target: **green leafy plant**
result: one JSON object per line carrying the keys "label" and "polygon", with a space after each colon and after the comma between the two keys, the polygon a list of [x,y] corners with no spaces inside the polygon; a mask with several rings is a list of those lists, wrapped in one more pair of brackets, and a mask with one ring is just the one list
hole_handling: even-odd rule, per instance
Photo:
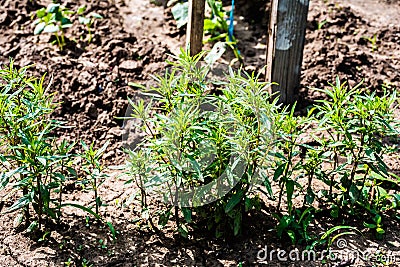
{"label": "green leafy plant", "polygon": [[[133,110],[132,116],[147,135],[134,151],[129,151],[129,173],[133,178],[128,182],[137,184],[142,206],[142,219],[149,220],[152,228],[158,228],[153,221],[154,213],[159,215],[158,226],[166,225],[173,218],[181,235],[187,236],[190,228],[197,229],[203,226],[221,236],[229,229],[236,235],[240,233],[242,220],[249,210],[261,207],[261,201],[257,194],[261,192],[276,203],[276,212],[272,215],[278,220],[277,233],[279,237],[288,236],[292,242],[312,244],[318,236],[309,232],[308,227],[321,210],[331,209],[331,217],[356,216],[363,218],[365,227],[373,229],[378,235],[383,234],[382,213],[397,209],[400,197],[389,190],[398,187],[399,178],[389,172],[383,158],[396,149],[390,143],[398,137],[398,123],[394,118],[392,111],[397,103],[397,95],[384,92],[382,96],[362,93],[361,84],[351,89],[338,79],[331,87],[320,91],[327,95],[327,100],[318,100],[317,104],[310,108],[306,116],[295,115],[295,107],[280,107],[268,93],[269,84],[260,83],[255,76],[230,70],[225,82],[219,81],[213,82],[207,79],[209,65],[198,67],[198,63],[203,54],[191,57],[183,52],[172,64],[172,71],[156,78],[158,85],[148,90],[152,100],[148,103],[141,101],[135,103],[130,100]],[[219,179],[226,169],[237,165],[241,160],[246,163],[244,170],[237,180],[233,177],[224,177],[233,184],[229,193],[205,205],[197,205],[212,192],[217,196],[219,191],[203,186],[210,182],[221,183]],[[165,193],[164,209],[155,212],[148,203],[148,199],[155,190]],[[178,189],[182,187],[188,189],[200,187],[192,196],[191,205],[179,205],[180,193]],[[212,164],[208,165],[203,160],[214,154]],[[313,188],[316,181],[325,184],[325,188]],[[293,198],[303,198],[303,204],[294,204]],[[253,185],[261,183],[257,191],[249,190]],[[240,155],[237,161],[231,162],[232,155]],[[321,204],[317,211],[314,204],[315,199]],[[279,190],[274,193],[273,184],[278,185]],[[212,93],[211,86],[217,89],[217,94]],[[203,105],[210,107],[212,111],[203,109]]]}
{"label": "green leafy plant", "polygon": [[[301,144],[298,139],[300,135],[304,133],[310,122],[310,114],[305,118],[299,117],[294,115],[295,105],[289,110],[286,108],[281,111],[276,117],[274,121],[277,133],[276,137],[277,139],[276,143],[275,162],[274,181],[278,181],[280,190],[279,191],[279,196],[277,204],[277,210],[279,210],[282,202],[282,197],[286,192],[288,209],[289,214],[291,214],[292,208],[292,198],[296,187],[302,187],[297,183],[297,179],[303,175],[298,174],[305,166],[303,161],[295,159],[301,154]],[[312,184],[310,180],[308,184]]]}
{"label": "green leafy plant", "polygon": [[320,100],[316,108],[319,126],[316,130],[324,135],[314,139],[322,148],[321,159],[327,167],[319,167],[322,171],[320,179],[329,186],[329,190],[319,192],[326,198],[325,203],[331,202],[335,208],[333,214],[336,218],[339,214],[364,217],[366,212],[374,223],[364,223],[369,228],[376,229],[378,235],[384,233],[381,224],[381,214],[393,208],[392,201],[395,197],[386,190],[398,187],[399,181],[389,170],[383,158],[394,151],[389,141],[398,139],[398,122],[394,119],[393,112],[397,104],[397,94],[384,92],[381,97],[374,93],[367,95],[361,93],[361,84],[351,89],[345,83],[341,83],[338,78],[331,89],[321,90],[328,96],[328,100]]}
{"label": "green leafy plant", "polygon": [[34,33],[35,35],[43,33],[52,33],[56,36],[56,41],[61,51],[65,45],[65,30],[73,25],[73,24],[69,16],[75,13],[70,10],[59,4],[51,3],[46,8],[42,8],[36,11],[36,15],[37,19],[33,22],[35,26]]}
{"label": "green leafy plant", "polygon": [[80,6],[77,10],[77,14],[79,15],[78,19],[81,24],[85,25],[89,34],[88,41],[88,43],[91,43],[92,39],[92,33],[91,28],[96,18],[97,19],[103,19],[103,15],[102,17],[100,14],[93,12],[92,12],[85,16],[83,15],[86,10],[86,6],[84,5],[82,6]]}
{"label": "green leafy plant", "polygon": [[[85,151],[81,156],[84,161],[82,168],[88,176],[87,181],[95,192],[96,213],[89,208],[76,203],[65,203],[63,199],[63,190],[67,182],[75,182],[77,175],[76,169],[80,169],[75,160],[77,156],[72,151],[75,145],[64,140],[59,140],[53,137],[53,130],[63,126],[63,123],[50,117],[58,104],[53,102],[54,94],[48,93],[51,83],[46,88],[44,85],[45,75],[39,79],[26,75],[29,66],[18,69],[14,67],[14,63],[11,59],[9,66],[0,69],[0,191],[5,193],[0,206],[2,210],[5,202],[15,200],[13,204],[2,213],[9,213],[22,210],[15,218],[14,226],[18,228],[23,227],[28,232],[37,232],[42,230],[49,219],[58,222],[61,218],[61,208],[68,206],[74,207],[89,213],[99,220],[103,221],[109,227],[114,239],[116,238],[116,232],[111,222],[105,222],[98,213],[101,202],[97,192],[98,187],[106,176],[102,172],[102,167],[100,159],[108,143],[98,150],[94,149],[93,145],[87,146],[82,141]],[[39,241],[44,241],[51,233],[46,230],[40,237]],[[31,211],[35,212],[33,217]]]}
{"label": "green leafy plant", "polygon": [[303,242],[308,243],[315,240],[316,236],[310,236],[307,229],[309,225],[314,219],[314,208],[309,207],[303,211],[297,209],[289,215],[282,215],[274,214],[274,217],[278,220],[278,224],[276,228],[278,237],[281,238],[286,235],[291,239],[292,244],[303,243]]}
{"label": "green leafy plant", "polygon": [[[339,238],[340,237],[348,235],[352,235],[361,234],[361,232],[355,227],[343,225],[339,225],[331,228],[326,231],[319,239],[314,242],[311,248],[314,248],[315,245],[319,245],[326,244],[326,245],[328,249],[332,246],[333,242]],[[334,235],[335,232],[340,232],[338,233]]]}
{"label": "green leafy plant", "polygon": [[[296,218],[300,218],[299,210],[306,210],[307,205],[311,207],[316,199],[325,208],[329,208],[331,216],[335,218],[346,216],[362,218],[364,222],[364,226],[375,231],[379,239],[384,233],[382,221],[383,214],[398,208],[397,195],[395,190],[399,185],[400,178],[390,172],[384,161],[384,157],[397,150],[395,144],[399,134],[398,129],[399,123],[395,119],[393,112],[397,105],[397,97],[395,92],[390,94],[384,91],[380,97],[376,93],[364,94],[361,88],[361,83],[353,88],[349,88],[347,84],[342,82],[337,78],[336,83],[329,88],[320,91],[327,95],[327,100],[318,100],[316,105],[310,108],[307,116],[303,117],[294,115],[295,105],[289,111],[287,107],[277,114],[274,120],[276,130],[273,172],[274,181],[279,185],[278,200],[276,206],[278,213],[274,214],[279,222],[277,229],[278,237],[287,232],[293,242],[309,241]],[[292,199],[300,196],[304,197],[303,206],[294,207]],[[318,180],[327,185],[324,189],[314,190],[313,185]],[[282,212],[282,202],[285,206]],[[307,133],[309,137],[305,139]]]}
{"label": "green leafy plant", "polygon": [[[132,117],[141,122],[138,126],[148,134],[135,150],[128,151],[130,158],[128,165],[131,178],[130,183],[135,183],[139,189],[144,217],[154,227],[152,216],[155,212],[148,204],[149,193],[158,190],[166,200],[164,210],[159,213],[159,225],[163,226],[172,218],[175,222],[178,231],[184,236],[188,236],[190,227],[212,229],[218,237],[231,232],[235,235],[240,234],[243,216],[252,209],[260,207],[258,195],[251,189],[257,177],[264,177],[269,182],[264,172],[268,165],[268,148],[271,143],[271,118],[277,109],[277,99],[265,100],[270,98],[268,91],[270,84],[259,82],[256,75],[231,70],[227,78],[229,82],[219,82],[221,95],[212,94],[210,88],[211,82],[207,77],[209,67],[199,67],[198,63],[203,54],[192,57],[182,50],[181,54],[172,62],[173,70],[155,78],[158,85],[150,89],[153,100],[147,104],[142,101],[135,103],[130,100],[133,110]],[[194,187],[198,188],[188,198],[182,197],[181,191],[190,190]],[[226,187],[232,189],[223,192]],[[238,171],[240,165],[244,167]]]}
{"label": "green leafy plant", "polygon": [[51,3],[46,8],[42,8],[36,11],[36,19],[33,23],[35,26],[34,33],[35,35],[43,33],[52,33],[56,37],[56,41],[61,51],[66,44],[65,37],[65,33],[67,29],[73,26],[73,21],[77,14],[79,23],[85,26],[87,30],[89,35],[88,39],[88,43],[91,43],[92,39],[92,26],[96,19],[104,19],[99,13],[91,12],[85,16],[86,9],[87,9],[85,5],[78,7],[76,11],[70,10],[60,4],[55,3]]}
{"label": "green leafy plant", "polygon": [[[77,173],[72,167],[73,156],[70,152],[75,144],[69,144],[65,141],[59,143],[52,137],[51,132],[62,125],[62,123],[49,117],[57,105],[53,103],[53,94],[48,93],[49,87],[44,87],[44,76],[40,79],[26,77],[27,67],[16,69],[12,60],[9,65],[0,70],[0,160],[1,164],[0,189],[8,192],[6,199],[15,198],[22,194],[19,198],[6,212],[11,212],[23,209],[24,213],[15,217],[15,226],[19,226],[24,220],[29,226],[27,231],[33,231],[42,227],[44,215],[52,219],[59,219],[61,215],[60,207],[62,200],[63,184]],[[31,206],[37,216],[31,218],[29,210]]]}
{"label": "green leafy plant", "polygon": [[99,207],[103,204],[100,197],[98,191],[99,186],[105,181],[108,175],[103,172],[103,164],[101,163],[101,159],[109,143],[108,141],[99,149],[94,149],[94,142],[89,146],[83,141],[80,142],[84,150],[83,154],[81,155],[83,160],[84,160],[83,165],[83,170],[86,174],[86,178],[82,179],[79,183],[85,187],[87,187],[84,185],[89,184],[90,188],[94,192],[95,206],[95,213],[99,215]]}

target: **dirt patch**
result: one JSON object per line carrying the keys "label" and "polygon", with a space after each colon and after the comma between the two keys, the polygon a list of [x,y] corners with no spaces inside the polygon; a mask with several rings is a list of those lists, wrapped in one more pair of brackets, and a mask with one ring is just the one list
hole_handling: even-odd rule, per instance
{"label": "dirt patch", "polygon": [[[81,4],[86,4],[89,11],[94,11],[104,16],[103,20],[96,20],[94,37],[91,44],[85,43],[86,33],[83,27],[75,27],[67,33],[67,47],[61,52],[49,42],[49,36],[34,36],[30,17],[32,12],[51,1],[22,1],[0,0],[0,61],[6,63],[9,57],[14,58],[18,66],[36,64],[30,71],[36,75],[47,73],[53,76],[52,91],[57,93],[56,99],[63,103],[54,116],[65,121],[73,128],[60,130],[57,135],[72,139],[81,138],[88,142],[97,141],[99,146],[107,140],[112,142],[106,153],[107,164],[114,165],[123,162],[124,158],[121,146],[123,121],[115,118],[125,115],[128,104],[127,97],[137,98],[139,91],[127,85],[130,81],[145,84],[149,82],[149,75],[164,71],[167,54],[177,52],[184,42],[184,31],[177,30],[168,9],[150,4],[148,0],[116,1],[64,1],[67,7],[74,8]],[[271,249],[291,249],[287,240],[278,240],[273,231],[275,224],[269,212],[251,214],[245,221],[246,226],[242,237],[223,241],[199,235],[199,239],[177,241],[171,229],[167,227],[164,238],[154,235],[136,223],[141,213],[136,205],[121,204],[130,197],[133,189],[124,185],[127,178],[116,178],[114,174],[101,189],[101,194],[109,206],[103,207],[102,214],[113,223],[120,234],[115,244],[111,242],[109,231],[92,221],[87,222],[83,213],[67,209],[62,224],[54,227],[50,240],[38,244],[22,233],[11,231],[13,215],[3,215],[0,220],[0,266],[64,266],[71,258],[72,266],[80,266],[87,260],[95,266],[169,266],[174,265],[197,266],[237,266],[240,262],[247,266],[259,265],[256,254],[267,245]],[[368,10],[359,5],[362,1],[322,1],[311,1],[299,100],[302,108],[321,96],[307,87],[325,87],[335,79],[336,75],[353,85],[364,79],[366,90],[381,92],[383,85],[390,90],[400,87],[400,27],[398,23],[389,24],[400,19],[398,2],[388,0],[384,3],[370,0],[376,6],[386,8]],[[246,69],[257,70],[265,65],[267,6],[262,0],[251,6],[245,1],[238,1],[236,34],[239,41],[238,48],[245,57]],[[384,241],[375,242],[369,232],[361,239],[345,238],[350,243],[364,252],[367,248],[372,251],[399,251],[398,222],[392,222]],[[90,196],[75,188],[70,191],[69,200],[90,204]],[[341,223],[318,218],[312,228],[315,233],[321,234],[331,225]],[[275,262],[279,266],[319,266],[309,262]],[[378,14],[392,18],[383,24]],[[375,36],[376,42],[369,41]]]}
{"label": "dirt patch", "polygon": [[[390,88],[400,88],[400,76],[398,70],[400,66],[400,25],[394,25],[376,24],[377,17],[371,16],[369,12],[363,13],[354,10],[351,6],[346,4],[313,2],[309,16],[309,24],[307,28],[307,37],[304,57],[302,86],[320,88],[327,86],[327,82],[332,82],[337,75],[343,80],[347,80],[352,86],[364,80],[364,86],[371,91],[381,91],[383,86]],[[315,98],[317,93],[303,89],[300,99],[309,97]],[[362,8],[357,5],[357,9]]]}
{"label": "dirt patch", "polygon": [[[90,44],[78,38],[87,38],[85,28],[76,25],[66,34],[67,40],[67,47],[62,51],[48,43],[49,35],[34,36],[32,23],[30,17],[33,11],[43,6],[35,1],[36,5],[32,6],[31,1],[21,3],[12,1],[3,1],[0,28],[2,32],[0,36],[0,61],[6,63],[9,57],[14,58],[17,66],[36,65],[31,70],[36,76],[45,73],[54,78],[50,89],[56,93],[56,101],[62,102],[61,106],[56,112],[55,117],[67,122],[71,129],[61,130],[58,134],[74,140],[82,139],[89,143],[96,141],[98,147],[108,139],[112,143],[106,155],[107,160],[112,164],[118,164],[122,162],[123,154],[120,148],[122,120],[116,118],[124,116],[127,106],[127,97],[135,97],[136,91],[127,84],[131,81],[143,81],[148,78],[148,74],[157,72],[165,66],[164,61],[170,51],[166,45],[144,36],[133,34],[125,30],[123,17],[121,11],[125,5],[123,2],[114,4],[110,1],[79,1],[88,6],[88,12],[95,10],[99,14],[103,15],[104,19],[96,21],[93,27],[95,30],[92,42]],[[78,8],[78,3],[67,2],[65,6],[72,10]]]}

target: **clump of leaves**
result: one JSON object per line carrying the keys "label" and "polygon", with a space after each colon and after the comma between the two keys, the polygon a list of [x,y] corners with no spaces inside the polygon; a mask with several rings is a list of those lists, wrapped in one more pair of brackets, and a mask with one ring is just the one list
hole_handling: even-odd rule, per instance
{"label": "clump of leaves", "polygon": [[[18,200],[10,207],[5,212],[11,212],[23,209],[24,212],[16,217],[15,226],[19,226],[24,221],[31,224],[28,230],[32,231],[43,226],[43,216],[53,219],[60,219],[61,213],[62,192],[64,183],[77,174],[72,166],[73,156],[71,152],[74,145],[64,141],[57,143],[50,133],[55,129],[61,126],[61,122],[50,118],[50,114],[54,111],[56,105],[53,101],[53,94],[48,93],[49,87],[44,87],[44,76],[40,79],[26,77],[27,68],[15,69],[12,60],[9,65],[0,70],[0,158],[1,166],[0,189],[8,192],[3,201],[17,197],[21,193]],[[36,215],[34,218],[30,216],[29,207],[32,207]]]}
{"label": "clump of leaves", "polygon": [[59,4],[51,3],[46,8],[42,8],[36,11],[36,16],[37,18],[34,22],[35,27],[34,32],[35,35],[43,33],[53,33],[56,38],[56,41],[61,51],[65,45],[65,30],[73,25],[73,24],[69,16],[75,13],[74,12]]}
{"label": "clump of leaves", "polygon": [[[397,209],[399,196],[395,191],[399,189],[400,178],[390,172],[384,158],[397,150],[396,144],[399,133],[398,128],[400,123],[395,118],[393,112],[397,107],[398,101],[396,92],[390,93],[384,91],[380,97],[376,93],[364,94],[360,84],[352,88],[338,78],[335,83],[329,88],[318,90],[326,95],[327,100],[317,100],[317,104],[311,108],[306,117],[294,116],[294,106],[290,112],[284,111],[274,119],[276,129],[276,142],[274,179],[280,187],[277,207],[278,213],[274,215],[279,221],[277,228],[278,234],[287,233],[293,242],[301,239],[310,244],[311,239],[307,238],[305,228],[301,228],[300,222],[306,222],[303,215],[298,214],[298,209],[304,210],[307,206],[311,207],[317,199],[322,209],[329,208],[333,218],[357,217],[362,219],[365,227],[373,229],[380,238],[384,233],[382,218],[384,213]],[[304,197],[303,207],[294,207],[292,200],[295,195]],[[317,179],[327,186],[323,189],[315,190],[313,185]],[[281,204],[286,194],[286,207],[281,214]],[[299,182],[303,179],[307,182]]]}
{"label": "clump of leaves", "polygon": [[56,42],[61,51],[66,44],[65,39],[65,33],[67,29],[73,26],[73,19],[75,14],[78,15],[78,19],[80,24],[85,25],[89,35],[88,40],[89,44],[92,40],[92,26],[96,18],[97,19],[102,19],[103,17],[99,14],[92,12],[84,16],[86,10],[86,6],[82,6],[78,7],[77,11],[70,10],[60,4],[52,3],[45,8],[42,8],[36,11],[36,20],[32,23],[37,26],[35,26],[34,33],[35,35],[43,33],[52,33],[56,38]]}
{"label": "clump of leaves", "polygon": [[[15,217],[14,226],[18,228],[25,227],[29,233],[42,229],[47,219],[57,221],[61,220],[61,208],[67,206],[71,206],[89,213],[99,220],[103,220],[99,214],[100,198],[97,193],[99,186],[105,176],[102,172],[103,168],[100,159],[108,143],[98,150],[82,142],[85,152],[80,156],[84,161],[82,168],[88,176],[87,180],[95,192],[96,211],[76,203],[65,203],[63,199],[63,190],[67,182],[74,183],[77,177],[77,171],[81,166],[76,166],[76,154],[72,153],[75,143],[70,143],[65,140],[58,141],[53,135],[54,130],[63,126],[63,122],[50,118],[51,114],[59,104],[53,102],[54,95],[48,92],[51,84],[44,86],[45,75],[39,79],[25,75],[29,66],[18,69],[14,67],[14,63],[11,59],[9,66],[0,69],[0,191],[4,193],[0,203],[0,212],[8,201],[17,200],[3,212],[8,213],[23,210]],[[111,222],[105,222],[110,229],[114,238],[116,232]],[[50,232],[46,232],[40,240],[44,240]]]}
{"label": "clump of leaves", "polygon": [[399,133],[398,129],[399,123],[392,114],[398,103],[396,92],[391,93],[385,92],[380,97],[375,93],[368,95],[362,93],[360,85],[350,89],[346,83],[341,83],[338,78],[331,89],[320,90],[327,95],[328,100],[320,100],[316,108],[319,126],[317,130],[326,134],[315,139],[323,148],[322,160],[330,165],[329,169],[324,169],[322,180],[329,185],[329,192],[321,192],[331,201],[338,212],[333,215],[346,214],[353,216],[363,216],[365,211],[374,219],[378,235],[383,233],[379,214],[390,209],[395,196],[387,191],[398,187],[400,179],[390,172],[384,160],[385,156],[395,151],[395,147],[391,143],[398,138]]}
{"label": "clump of leaves", "polygon": [[210,67],[198,67],[203,54],[191,57],[184,50],[175,60],[172,71],[156,78],[158,85],[150,89],[153,100],[146,105],[142,100],[137,103],[130,101],[133,108],[132,117],[140,121],[139,126],[148,134],[134,151],[128,151],[130,158],[128,165],[132,181],[140,190],[142,208],[144,216],[154,226],[152,215],[156,212],[150,208],[148,199],[152,192],[157,191],[165,198],[165,209],[159,212],[159,226],[164,226],[172,218],[178,230],[184,236],[188,236],[190,227],[199,228],[204,227],[215,232],[216,236],[241,233],[243,217],[252,209],[261,207],[259,197],[252,187],[260,176],[269,184],[265,171],[269,165],[268,149],[272,142],[272,130],[270,121],[277,109],[277,99],[272,99],[268,92],[269,84],[258,81],[257,75],[231,70],[227,78],[228,82],[218,82],[221,94],[210,93],[212,84],[207,75]]}
{"label": "clump of leaves", "polygon": [[278,238],[282,238],[286,235],[291,239],[292,244],[303,243],[309,243],[315,239],[316,237],[308,232],[308,228],[310,224],[314,219],[315,208],[309,207],[303,211],[300,209],[295,210],[289,214],[284,214],[280,215],[275,213],[274,216],[278,222],[276,229]]}
{"label": "clump of leaves", "polygon": [[100,149],[94,149],[94,143],[87,145],[84,141],[80,141],[84,150],[81,156],[84,162],[83,163],[83,170],[86,174],[86,178],[82,179],[79,183],[84,186],[88,184],[90,189],[94,192],[95,206],[95,213],[99,215],[99,208],[102,204],[102,201],[99,195],[98,190],[99,186],[105,181],[108,175],[103,172],[104,165],[101,163],[101,159],[109,143],[110,142],[106,142]]}

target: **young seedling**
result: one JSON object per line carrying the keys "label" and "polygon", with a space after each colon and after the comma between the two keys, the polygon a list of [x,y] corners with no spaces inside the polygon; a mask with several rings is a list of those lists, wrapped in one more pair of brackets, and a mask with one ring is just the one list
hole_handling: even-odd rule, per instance
{"label": "young seedling", "polygon": [[[205,42],[213,43],[216,41],[224,41],[225,44],[231,48],[235,55],[235,57],[240,61],[244,61],[237,47],[238,40],[234,36],[229,34],[230,26],[227,22],[226,18],[227,14],[223,7],[222,1],[216,0],[207,0],[207,4],[211,9],[211,17],[204,20],[204,30],[205,34],[210,36]],[[233,23],[233,20],[230,22]]]}
{"label": "young seedling", "polygon": [[371,51],[374,52],[376,51],[378,47],[377,44],[377,34],[375,34],[371,37],[365,37],[367,36],[361,37],[364,39],[368,41],[371,45]]}
{"label": "young seedling", "polygon": [[55,35],[58,46],[62,51],[65,44],[65,30],[71,27],[73,23],[68,16],[74,14],[74,12],[70,10],[59,4],[52,3],[47,6],[47,8],[43,8],[36,11],[36,15],[37,19],[32,23],[36,26],[34,30],[35,35],[43,33],[51,33]]}
{"label": "young seedling", "polygon": [[92,39],[92,34],[91,27],[96,19],[103,19],[103,18],[100,14],[93,12],[90,13],[86,16],[83,15],[86,10],[86,6],[85,5],[78,7],[77,14],[79,15],[78,19],[81,24],[85,25],[87,29],[89,34],[88,43],[91,43]]}
{"label": "young seedling", "polygon": [[321,20],[323,21],[319,21],[317,26],[317,30],[321,30],[323,27],[328,21],[326,20]]}
{"label": "young seedling", "polygon": [[108,141],[98,150],[94,149],[94,142],[89,146],[83,141],[80,142],[85,152],[81,155],[84,161],[83,164],[83,171],[87,174],[86,179],[83,180],[82,184],[90,184],[90,188],[94,191],[95,197],[94,195],[95,201],[95,213],[99,215],[99,208],[102,204],[101,198],[98,193],[98,189],[100,185],[104,182],[108,175],[103,172],[104,167],[101,162],[101,159],[109,143]]}

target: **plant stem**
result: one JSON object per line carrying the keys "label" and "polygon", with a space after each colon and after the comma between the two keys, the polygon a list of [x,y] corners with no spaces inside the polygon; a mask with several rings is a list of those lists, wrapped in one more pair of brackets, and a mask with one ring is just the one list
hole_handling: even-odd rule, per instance
{"label": "plant stem", "polygon": [[290,143],[290,148],[288,157],[287,162],[285,167],[284,178],[283,176],[284,181],[282,183],[280,187],[279,198],[279,199],[278,203],[276,207],[277,211],[281,210],[280,209],[283,193],[283,189],[285,181],[286,183],[288,173],[289,171],[290,166],[292,162],[293,145],[295,144]]}
{"label": "plant stem", "polygon": [[92,39],[92,34],[90,29],[90,25],[87,25],[87,27],[89,35],[88,43],[91,43]]}
{"label": "plant stem", "polygon": [[94,188],[95,198],[95,202],[96,214],[99,214],[98,198],[97,182],[97,180],[96,175],[93,180],[94,182]]}
{"label": "plant stem", "polygon": [[55,33],[55,36],[59,47],[61,51],[63,50],[63,46],[57,33]]}

